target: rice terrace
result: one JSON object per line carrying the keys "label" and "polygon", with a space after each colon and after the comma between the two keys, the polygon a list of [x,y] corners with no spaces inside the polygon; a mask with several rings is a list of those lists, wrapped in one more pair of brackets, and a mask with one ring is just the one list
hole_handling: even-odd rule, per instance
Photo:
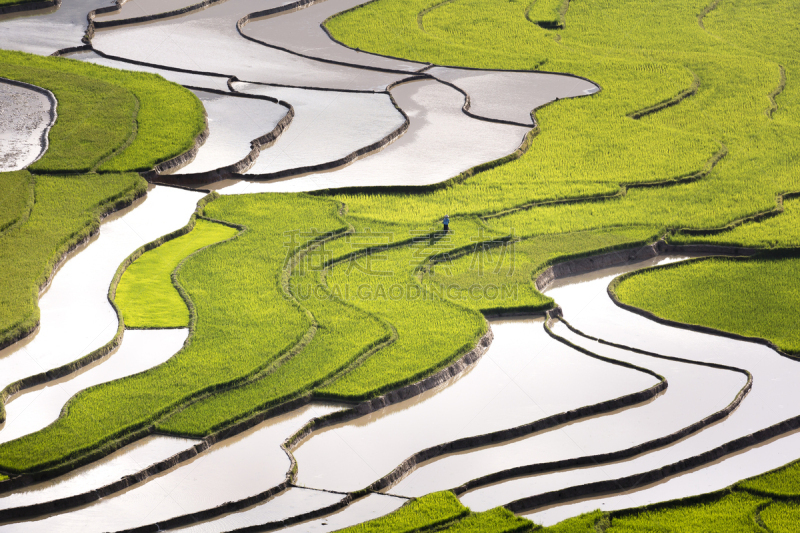
{"label": "rice terrace", "polygon": [[800,532],[800,1],[794,0],[102,0],[0,0],[0,533],[221,532],[473,533]]}

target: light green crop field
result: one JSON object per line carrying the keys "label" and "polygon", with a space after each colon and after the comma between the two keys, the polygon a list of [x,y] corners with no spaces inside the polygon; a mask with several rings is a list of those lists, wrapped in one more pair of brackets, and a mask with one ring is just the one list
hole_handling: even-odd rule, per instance
{"label": "light green crop field", "polygon": [[740,482],[737,486],[743,489],[787,497],[800,497],[800,462],[794,462],[775,470]]}
{"label": "light green crop field", "polygon": [[172,273],[181,261],[198,250],[215,243],[229,239],[237,233],[236,229],[224,225],[197,219],[194,229],[187,234],[167,242],[156,248],[145,253],[130,265],[123,274],[117,287],[115,302],[122,315],[127,328],[169,328],[188,327],[190,318],[189,310],[172,282]]}
{"label": "light green crop field", "polygon": [[761,517],[764,523],[772,533],[791,533],[796,531],[800,520],[800,507],[797,503],[783,502],[775,502],[761,512]]}
{"label": "light green crop field", "polygon": [[463,506],[453,493],[446,491],[430,494],[410,501],[397,510],[383,517],[351,527],[340,530],[341,533],[408,533],[428,529],[465,516],[469,514],[469,509]]}
{"label": "light green crop field", "polygon": [[[68,176],[35,176],[36,202],[26,222],[7,231],[0,235],[0,295],[0,344],[24,334],[34,328],[39,319],[38,297],[40,288],[49,277],[57,261],[73,246],[98,229],[101,216],[111,210],[117,202],[127,203],[146,192],[146,182],[136,174],[89,174]],[[15,174],[27,176],[27,171]]]}
{"label": "light green crop field", "polygon": [[[195,331],[189,343],[170,360],[145,372],[84,390],[70,400],[61,418],[43,430],[0,446],[0,470],[7,472],[32,471],[63,462],[141,428],[149,427],[159,418],[178,409],[193,399],[221,388],[229,387],[256,374],[285,354],[307,334],[311,322],[299,306],[286,296],[284,267],[287,257],[320,232],[334,231],[342,227],[336,203],[303,195],[284,196],[263,194],[237,198],[223,197],[207,205],[204,214],[210,218],[226,220],[247,227],[244,233],[223,244],[206,248],[188,260],[178,272],[178,281],[198,310]],[[284,234],[285,228],[316,229],[292,238]]]}
{"label": "light green crop field", "polygon": [[800,286],[798,282],[800,258],[772,259],[739,259],[709,258],[638,271],[622,279],[613,289],[621,302],[650,311],[660,317],[679,322],[710,327],[745,336],[765,338],[775,343],[780,349],[789,353],[800,353],[800,329],[797,324],[800,313]]}
{"label": "light green crop field", "polygon": [[5,172],[0,177],[0,235],[11,226],[19,222],[26,218],[33,204],[33,178],[27,171]]}
{"label": "light green crop field", "polygon": [[526,18],[530,21],[544,28],[551,29],[563,29],[565,26],[565,17],[570,4],[570,0],[534,0],[528,7],[526,13]]}
{"label": "light green crop field", "polygon": [[37,56],[20,52],[0,51],[0,75],[46,88],[56,96],[58,117],[50,133],[50,147],[44,156],[30,167],[35,173],[87,172],[100,163],[99,170],[110,172],[149,170],[157,163],[179,155],[192,147],[196,136],[205,128],[204,108],[195,95],[182,87],[153,74],[120,70],[65,58]]}
{"label": "light green crop field", "polygon": [[479,533],[483,532],[502,533],[514,533],[531,530],[535,527],[533,523],[523,518],[518,517],[503,507],[499,507],[485,512],[472,514],[445,530],[451,533]]}

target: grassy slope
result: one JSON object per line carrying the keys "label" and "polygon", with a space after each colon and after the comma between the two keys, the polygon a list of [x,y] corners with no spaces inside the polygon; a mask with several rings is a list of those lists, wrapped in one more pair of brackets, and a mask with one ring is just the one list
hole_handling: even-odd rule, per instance
{"label": "grassy slope", "polygon": [[469,513],[469,509],[463,506],[457,498],[449,491],[444,491],[430,494],[410,501],[397,510],[383,517],[347,528],[340,530],[341,533],[409,533],[432,527],[465,516]]}
{"label": "grassy slope", "polygon": [[102,175],[90,174],[64,177],[37,175],[35,188],[36,202],[27,222],[0,235],[0,264],[4,265],[0,273],[0,342],[30,330],[39,320],[39,310],[37,305],[39,289],[50,275],[57,260],[72,246],[98,229],[100,216],[108,211],[117,201],[145,194],[146,182],[136,174],[116,174]]}
{"label": "grassy slope", "polygon": [[0,235],[12,225],[25,218],[29,210],[32,206],[30,201],[33,184],[32,176],[26,171],[14,171],[0,174]]}
{"label": "grassy slope", "polygon": [[800,521],[800,505],[793,502],[776,502],[765,509],[761,514],[762,520],[772,533],[790,533],[795,532]]}
{"label": "grassy slope", "polygon": [[126,327],[139,328],[163,328],[188,327],[190,318],[189,311],[179,293],[172,283],[172,272],[184,258],[202,248],[230,238],[237,233],[237,229],[203,220],[198,220],[193,230],[189,233],[145,253],[126,269],[117,288],[115,301],[123,317]]}
{"label": "grassy slope", "polygon": [[[800,259],[794,258],[765,260],[759,259],[747,260],[713,258],[675,264],[639,271],[623,279],[614,290],[621,302],[650,311],[661,317],[680,322],[706,326],[746,336],[766,338],[788,353],[800,353],[800,330],[797,326],[797,318],[800,313],[800,289],[797,282],[800,271]],[[680,295],[689,296],[688,300]]]}
{"label": "grassy slope", "polygon": [[[115,172],[148,170],[157,163],[179,155],[193,146],[195,137],[205,128],[204,108],[193,93],[155,74],[125,71],[64,58],[37,56],[20,52],[0,51],[0,75],[41,86],[51,90],[59,102],[58,111],[59,117],[50,134],[51,144],[46,155],[30,168],[38,172],[62,172],[85,171],[123,144],[131,134],[134,116],[139,126],[135,139],[126,149],[103,163],[98,170]],[[138,115],[133,114],[136,99],[139,105]]]}
{"label": "grassy slope", "polygon": [[191,398],[242,379],[264,368],[297,343],[308,332],[308,317],[285,295],[283,269],[287,253],[304,242],[301,238],[290,244],[284,231],[290,229],[332,231],[342,227],[334,202],[303,196],[254,195],[240,198],[223,197],[207,205],[206,216],[232,221],[250,228],[230,242],[205,249],[188,260],[179,272],[178,279],[198,309],[195,333],[186,347],[167,362],[140,374],[87,389],[72,398],[61,418],[43,430],[0,446],[0,469],[10,472],[35,470],[73,457],[138,427],[145,427]]}

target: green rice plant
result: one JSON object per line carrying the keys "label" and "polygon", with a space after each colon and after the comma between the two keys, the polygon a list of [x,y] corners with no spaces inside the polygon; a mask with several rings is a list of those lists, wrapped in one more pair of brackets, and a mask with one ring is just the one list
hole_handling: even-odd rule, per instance
{"label": "green rice plant", "polygon": [[397,341],[373,355],[349,373],[317,392],[320,396],[348,400],[359,400],[385,392],[434,373],[474,347],[477,341],[487,330],[486,322],[480,314],[446,301],[441,296],[423,289],[416,276],[416,271],[431,255],[469,244],[471,235],[477,235],[482,227],[476,219],[462,219],[459,230],[447,235],[431,233],[435,228],[410,229],[410,242],[365,256],[356,253],[334,265],[327,276],[328,285],[344,300],[391,323],[397,333]]}
{"label": "green rice plant", "polygon": [[476,242],[461,255],[435,264],[424,278],[427,287],[434,285],[447,299],[483,313],[534,312],[545,310],[555,305],[552,299],[540,293],[535,286],[535,277],[546,267],[572,257],[595,254],[620,248],[629,248],[646,244],[659,236],[655,228],[645,226],[598,231],[579,232],[560,235],[546,235],[518,241],[498,239],[491,241],[488,233],[483,237],[476,237]]}
{"label": "green rice plant", "polygon": [[764,531],[755,521],[754,516],[759,507],[769,502],[769,500],[740,492],[732,492],[685,500],[678,500],[655,505],[612,513],[611,526],[604,530],[609,533],[668,531],[675,533],[715,533],[719,532],[744,533],[760,533]]}
{"label": "green rice plant", "polygon": [[166,362],[145,372],[83,390],[68,402],[60,418],[45,429],[0,446],[0,469],[9,472],[35,471],[74,459],[133,432],[151,427],[156,420],[179,409],[192,400],[217,390],[228,388],[260,372],[289,351],[309,333],[310,319],[287,294],[288,272],[284,272],[287,259],[308,241],[326,233],[343,229],[336,202],[302,195],[259,194],[235,198],[222,197],[206,205],[203,214],[213,219],[222,219],[246,228],[242,234],[227,242],[204,249],[187,260],[176,276],[197,310],[191,326],[194,333],[182,350]]}
{"label": "green rice plant", "polygon": [[549,533],[597,533],[600,531],[605,531],[610,524],[610,520],[607,513],[597,510],[592,512],[583,514],[573,518],[568,519],[549,527],[542,528],[541,531]]}
{"label": "green rice plant", "polygon": [[156,248],[145,253],[130,265],[123,274],[117,287],[115,302],[122,315],[126,328],[169,328],[188,327],[190,319],[189,311],[179,293],[172,283],[172,273],[183,259],[200,249],[215,243],[229,239],[236,234],[237,230],[231,227],[198,219],[193,230],[187,234],[167,242]]}
{"label": "green rice plant", "polygon": [[104,158],[123,145],[134,132],[133,127],[136,116],[137,101],[133,93],[118,85],[106,81],[69,72],[63,72],[51,69],[50,61],[36,61],[26,64],[27,54],[0,51],[0,76],[43,87],[51,91],[57,99],[57,118],[49,133],[49,146],[43,157],[29,166],[32,171],[44,173],[75,172],[89,172]]}
{"label": "green rice plant", "polygon": [[33,205],[33,179],[29,172],[23,171],[0,173],[0,235],[11,226],[21,222],[26,218]]}
{"label": "green rice plant", "polygon": [[159,431],[184,435],[205,436],[234,422],[310,391],[346,368],[372,348],[391,339],[391,330],[376,318],[340,301],[319,280],[319,263],[315,264],[325,253],[324,248],[303,256],[302,262],[293,269],[290,285],[291,293],[303,307],[311,313],[316,324],[316,331],[309,344],[299,352],[271,367],[241,386],[214,395],[193,404],[158,424]]}
{"label": "green rice plant", "polygon": [[773,495],[781,497],[796,497],[800,496],[800,462],[796,461],[775,470],[742,481],[737,484],[737,487],[746,490],[751,490],[760,493]]}
{"label": "green rice plant", "polygon": [[448,528],[445,531],[452,533],[480,533],[484,532],[501,533],[513,533],[533,530],[536,526],[528,520],[517,516],[503,507],[499,507],[485,512],[472,514]]}
{"label": "green rice plant", "polygon": [[563,29],[565,26],[565,17],[571,0],[533,0],[527,9],[525,13],[526,18],[531,22],[536,24],[545,29]]}
{"label": "green rice plant", "polygon": [[780,259],[747,259],[713,258],[695,260],[642,270],[619,278],[611,288],[621,302],[650,311],[660,317],[679,322],[709,327],[745,336],[769,339],[787,353],[800,353],[800,331],[797,327],[797,317],[800,312],[800,288],[797,281],[800,270],[800,259],[792,257]]}
{"label": "green rice plant", "polygon": [[40,289],[49,278],[56,264],[65,253],[98,229],[103,215],[145,193],[147,183],[136,174],[110,174],[102,176],[92,174],[68,176],[37,175],[35,185],[36,201],[26,222],[10,229],[0,235],[0,278],[0,346],[27,334],[39,323],[38,297]]}
{"label": "green rice plant", "polygon": [[700,243],[763,248],[778,248],[800,247],[800,234],[797,230],[800,225],[800,199],[788,199],[783,202],[784,211],[780,214],[766,219],[746,223],[738,225],[727,231],[708,234],[675,233],[669,237],[669,242],[676,244],[696,244]]}
{"label": "green rice plant", "polygon": [[452,492],[444,491],[429,494],[419,498],[411,500],[397,510],[385,516],[360,524],[340,530],[340,533],[408,533],[425,530],[465,516],[469,514],[469,509],[462,505],[458,499]]}
{"label": "green rice plant", "polygon": [[53,92],[59,102],[58,119],[50,132],[51,145],[44,157],[30,167],[37,172],[74,172],[91,170],[99,162],[99,171],[112,172],[149,170],[158,163],[179,155],[192,147],[196,137],[205,129],[205,111],[199,99],[188,90],[157,75],[141,72],[126,71],[60,57],[43,57],[20,52],[0,51],[0,75],[47,88]]}
{"label": "green rice plant", "polygon": [[800,524],[800,505],[793,502],[774,502],[761,512],[761,519],[771,532],[776,533],[791,533],[797,531],[798,524]]}

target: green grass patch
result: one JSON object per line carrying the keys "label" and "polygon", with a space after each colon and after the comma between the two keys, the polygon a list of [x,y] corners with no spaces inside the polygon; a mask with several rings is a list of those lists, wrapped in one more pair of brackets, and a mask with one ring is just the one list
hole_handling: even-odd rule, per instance
{"label": "green grass patch", "polygon": [[761,518],[772,533],[791,533],[796,532],[800,523],[800,504],[787,502],[775,502],[761,512]]}
{"label": "green grass patch", "polygon": [[[32,471],[68,460],[131,432],[154,423],[157,419],[179,408],[191,399],[234,384],[255,374],[277,360],[306,335],[310,325],[308,317],[285,293],[284,265],[288,255],[320,232],[339,230],[342,226],[336,202],[299,195],[260,194],[241,197],[222,197],[205,206],[205,215],[244,226],[248,229],[230,241],[203,250],[188,259],[176,277],[198,310],[195,331],[186,346],[168,361],[145,372],[84,390],[69,401],[61,418],[43,430],[0,446],[0,466],[7,472]],[[299,231],[294,237],[286,232]]]}
{"label": "green grass patch", "polygon": [[69,176],[37,176],[35,187],[36,202],[26,223],[10,229],[0,236],[0,264],[4,265],[0,272],[0,343],[27,333],[39,322],[38,291],[51,273],[58,259],[73,246],[98,229],[101,216],[110,210],[119,202],[129,202],[136,196],[141,196],[146,191],[146,182],[136,174],[123,174],[93,175]]}
{"label": "green grass patch", "polygon": [[608,515],[600,510],[597,510],[592,512],[583,514],[576,517],[565,520],[557,524],[542,529],[541,531],[549,533],[596,533],[604,531],[610,523]]}
{"label": "green grass patch", "polygon": [[571,257],[594,254],[619,248],[628,248],[644,245],[658,236],[657,229],[650,227],[634,227],[615,230],[578,232],[564,235],[546,235],[518,241],[499,239],[492,242],[488,233],[482,237],[475,236],[476,243],[469,247],[466,254],[437,264],[425,277],[426,285],[431,292],[437,292],[449,300],[459,304],[484,313],[495,313],[528,311],[533,312],[545,310],[554,306],[554,301],[537,290],[535,277],[546,267]]}
{"label": "green grass patch", "polygon": [[532,530],[535,526],[533,523],[526,519],[517,516],[503,507],[499,507],[485,512],[472,514],[448,528],[445,531],[452,533],[479,533],[483,532],[502,533],[514,533]]}
{"label": "green grass patch", "polygon": [[[195,139],[205,128],[204,107],[192,92],[157,75],[141,72],[125,71],[60,57],[43,57],[20,52],[0,51],[0,75],[43,87],[53,92],[58,102],[58,118],[50,133],[50,147],[44,156],[30,167],[32,171],[44,173],[86,172],[102,161],[99,170],[109,172],[148,170],[160,162],[179,155],[192,147]],[[134,120],[138,126],[130,146],[125,145],[134,132]],[[124,149],[107,159],[115,150]]]}
{"label": "green grass patch", "polygon": [[470,512],[449,490],[430,494],[410,501],[397,510],[383,517],[340,530],[341,533],[410,533],[434,527],[466,515]]}
{"label": "green grass patch", "polygon": [[123,317],[126,327],[137,328],[167,328],[188,327],[190,318],[189,310],[172,281],[172,273],[183,259],[200,249],[210,245],[233,237],[238,231],[234,228],[200,219],[192,230],[187,234],[167,242],[156,248],[145,253],[129,266],[122,276],[117,288],[115,301]]}
{"label": "green grass patch", "polygon": [[779,496],[800,497],[800,462],[793,462],[785,466],[775,470],[740,482],[737,486],[743,489],[773,494]]}
{"label": "green grass patch", "polygon": [[698,501],[687,501],[677,500],[673,502],[613,513],[610,527],[604,530],[609,533],[625,533],[663,531],[678,533],[715,533],[719,532],[742,533],[762,533],[763,529],[758,526],[754,518],[759,507],[770,500],[739,492],[734,492]]}
{"label": "green grass patch", "polygon": [[670,242],[676,244],[716,244],[732,246],[743,246],[763,248],[775,248],[800,247],[800,234],[797,230],[800,226],[800,199],[790,199],[784,201],[784,211],[779,215],[759,221],[745,223],[723,232],[705,235],[695,235],[683,233],[677,233],[669,237]]}
{"label": "green grass patch", "polygon": [[613,290],[621,302],[650,311],[660,317],[679,322],[710,327],[745,336],[765,338],[773,342],[781,349],[790,353],[800,353],[800,331],[797,327],[797,317],[800,312],[800,287],[797,282],[800,269],[800,258],[772,259],[747,259],[709,258],[642,270],[622,278]]}
{"label": "green grass patch", "polygon": [[33,177],[26,171],[10,172],[0,173],[0,233],[27,217],[28,212],[32,206],[33,202]]}

